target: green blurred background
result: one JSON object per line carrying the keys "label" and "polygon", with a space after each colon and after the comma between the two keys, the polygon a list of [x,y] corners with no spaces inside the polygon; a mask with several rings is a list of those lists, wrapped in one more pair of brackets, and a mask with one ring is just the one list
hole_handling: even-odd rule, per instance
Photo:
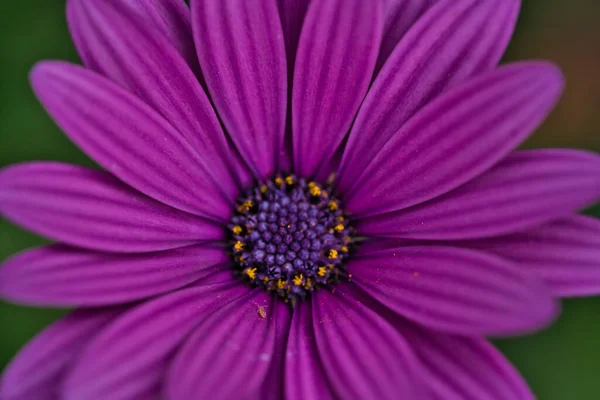
{"label": "green blurred background", "polygon": [[[526,147],[575,147],[600,151],[600,0],[523,0],[523,8],[515,36],[505,60],[540,58],[555,60],[563,69],[567,77],[567,89],[558,108],[545,124],[527,143]],[[36,61],[46,59],[78,60],[67,30],[64,14],[64,0],[32,0],[25,2],[0,0],[0,166],[27,160],[57,160],[92,166],[92,162],[69,142],[45,113],[34,97],[28,83],[27,72]],[[553,327],[541,333],[523,338],[497,341],[498,346],[516,365],[542,400],[595,400],[600,398],[600,297],[565,301],[563,315]],[[0,302],[0,369],[4,367],[22,345],[50,322],[62,315],[63,311],[20,307]],[[0,219],[0,261],[23,249],[42,244],[43,240]],[[600,207],[588,212],[600,217]]]}

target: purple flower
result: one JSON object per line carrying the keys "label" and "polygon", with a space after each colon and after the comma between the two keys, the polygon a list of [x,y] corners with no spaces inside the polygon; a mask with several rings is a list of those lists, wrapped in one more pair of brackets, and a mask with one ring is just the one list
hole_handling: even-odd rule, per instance
{"label": "purple flower", "polygon": [[519,7],[518,0],[368,0],[192,1],[191,12],[182,0],[140,1],[69,0],[67,11],[71,32],[86,68],[55,60],[39,63],[30,74],[33,87],[41,102],[66,134],[107,172],[54,162],[30,162],[0,170],[0,213],[10,220],[60,243],[16,254],[0,270],[0,294],[10,301],[41,306],[76,307],[76,311],[46,329],[22,350],[5,372],[0,389],[1,399],[182,399],[215,398],[316,399],[530,399],[534,397],[516,371],[483,337],[521,334],[547,326],[559,313],[558,297],[600,293],[600,222],[574,213],[600,198],[600,157],[577,150],[513,150],[538,127],[557,101],[564,81],[559,70],[548,62],[523,62],[497,67],[514,27]]}

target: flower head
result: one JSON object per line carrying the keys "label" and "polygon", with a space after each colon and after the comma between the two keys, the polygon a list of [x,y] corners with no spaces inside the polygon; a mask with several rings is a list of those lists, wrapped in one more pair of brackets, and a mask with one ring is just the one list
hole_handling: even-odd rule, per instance
{"label": "flower head", "polygon": [[483,337],[520,334],[544,327],[558,315],[557,297],[600,292],[599,222],[574,213],[598,200],[600,193],[600,157],[577,150],[514,150],[544,119],[558,99],[563,83],[561,72],[549,62],[523,62],[497,67],[519,12],[518,0],[282,0],[278,1],[192,0],[190,10],[181,0],[123,1],[69,0],[67,8],[70,30],[85,67],[54,61],[40,62],[31,73],[32,85],[41,102],[64,132],[106,171],[53,162],[31,162],[0,170],[0,213],[8,219],[58,243],[15,255],[0,270],[0,295],[9,300],[33,305],[74,307],[78,310],[46,329],[17,356],[2,378],[0,396],[4,399],[112,399],[283,398],[532,399],[532,395],[517,373]]}

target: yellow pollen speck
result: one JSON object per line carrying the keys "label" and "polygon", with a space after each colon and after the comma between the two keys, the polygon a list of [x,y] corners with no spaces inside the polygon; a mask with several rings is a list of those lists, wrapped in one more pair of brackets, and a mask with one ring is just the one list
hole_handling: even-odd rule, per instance
{"label": "yellow pollen speck", "polygon": [[328,264],[330,265],[327,265],[327,267],[329,270],[333,270],[334,266],[332,264]]}
{"label": "yellow pollen speck", "polygon": [[333,200],[328,203],[328,206],[331,211],[335,211],[339,208],[338,204],[334,201]]}
{"label": "yellow pollen speck", "polygon": [[347,253],[349,250],[347,246],[341,246],[340,250],[345,253]]}
{"label": "yellow pollen speck", "polygon": [[279,177],[276,177],[274,181],[277,186],[281,186],[283,184],[283,180]]}
{"label": "yellow pollen speck", "polygon": [[234,234],[239,235],[242,231],[243,230],[241,226],[237,225],[233,227],[232,230]]}
{"label": "yellow pollen speck", "polygon": [[286,283],[283,279],[279,279],[277,282],[277,288],[280,289],[280,290],[285,288],[286,284]]}
{"label": "yellow pollen speck", "polygon": [[338,256],[338,251],[334,249],[330,249],[328,253],[328,258],[331,259],[336,259]]}
{"label": "yellow pollen speck", "polygon": [[255,279],[256,277],[257,268],[250,268],[246,270],[246,273],[250,279]]}
{"label": "yellow pollen speck", "polygon": [[328,198],[329,196],[328,192],[325,190],[322,191],[322,195],[324,198]]}
{"label": "yellow pollen speck", "polygon": [[234,246],[234,250],[236,251],[240,251],[244,249],[245,245],[243,242],[239,241],[237,241]]}
{"label": "yellow pollen speck", "polygon": [[334,228],[336,232],[340,232],[344,230],[344,228],[345,228],[343,224],[337,224]]}
{"label": "yellow pollen speck", "polygon": [[293,182],[293,177],[291,176],[287,176],[285,179],[287,185],[291,185],[295,182]]}
{"label": "yellow pollen speck", "polygon": [[336,217],[336,219],[338,222],[342,222],[344,221],[344,217],[343,216],[340,216]]}
{"label": "yellow pollen speck", "polygon": [[260,188],[260,192],[264,194],[265,193],[267,192],[268,188],[266,185],[262,185]]}
{"label": "yellow pollen speck", "polygon": [[319,196],[321,193],[321,189],[319,187],[315,185],[316,186],[309,187],[309,193],[313,196]]}
{"label": "yellow pollen speck", "polygon": [[300,274],[296,276],[295,276],[292,281],[294,285],[298,286],[302,284],[303,276],[304,275]]}
{"label": "yellow pollen speck", "polygon": [[262,280],[263,283],[265,284],[269,282],[269,279],[266,275]]}
{"label": "yellow pollen speck", "polygon": [[265,317],[266,319],[266,312],[264,307],[260,306],[258,306],[257,312],[260,317],[264,319]]}
{"label": "yellow pollen speck", "polygon": [[316,183],[313,181],[309,182],[307,185],[309,188],[316,187]]}
{"label": "yellow pollen speck", "polygon": [[250,210],[253,206],[253,202],[250,200],[248,200],[246,201],[238,207],[238,211],[241,212],[246,212]]}
{"label": "yellow pollen speck", "polygon": [[319,267],[317,273],[317,275],[321,277],[325,276],[326,272],[326,271],[325,267]]}
{"label": "yellow pollen speck", "polygon": [[307,278],[305,283],[304,286],[305,289],[310,289],[312,286],[312,280],[309,278]]}

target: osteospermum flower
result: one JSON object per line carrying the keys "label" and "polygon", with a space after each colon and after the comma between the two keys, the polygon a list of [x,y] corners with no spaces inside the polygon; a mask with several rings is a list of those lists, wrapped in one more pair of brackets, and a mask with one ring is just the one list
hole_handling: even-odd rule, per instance
{"label": "osteospermum flower", "polygon": [[123,1],[70,0],[67,11],[70,28],[85,67],[54,61],[42,62],[31,71],[32,88],[57,123],[104,171],[53,162],[35,162],[7,167],[0,172],[0,212],[10,220],[59,243],[14,255],[0,270],[0,294],[8,300],[31,305],[77,307],[73,313],[49,327],[21,351],[2,376],[1,399],[196,399],[200,398],[375,399],[529,399],[533,396],[516,371],[483,337],[531,332],[548,324],[558,314],[557,297],[600,292],[599,222],[574,213],[597,200],[600,194],[600,158],[575,150],[513,150],[541,123],[556,102],[564,81],[558,69],[548,62],[523,62],[497,67],[517,19],[517,0],[284,0],[278,1],[192,0],[190,11],[182,0]]}

